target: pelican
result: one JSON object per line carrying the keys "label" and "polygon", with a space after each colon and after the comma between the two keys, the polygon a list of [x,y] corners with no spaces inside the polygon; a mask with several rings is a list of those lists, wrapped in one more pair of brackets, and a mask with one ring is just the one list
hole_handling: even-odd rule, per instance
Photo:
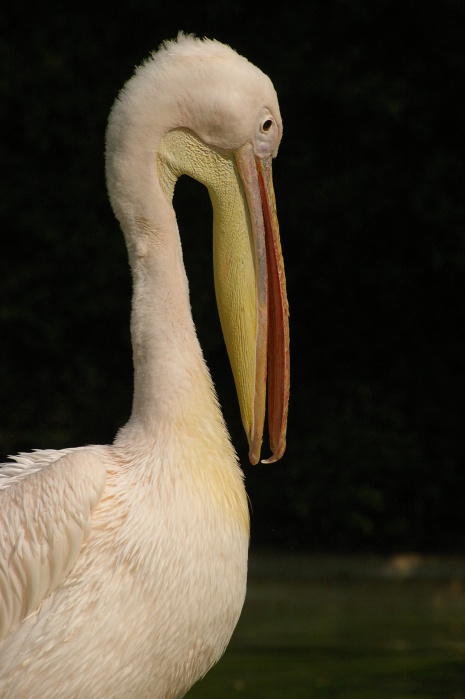
{"label": "pelican", "polygon": [[252,463],[260,459],[268,383],[268,416],[272,462],[284,453],[289,387],[288,308],[271,172],[271,158],[276,155],[283,130],[276,93],[269,78],[235,51],[219,42],[181,35],[165,44],[135,71],[112,107],[106,135],[106,177],[111,204],[125,236],[133,279],[131,324],[134,370],[134,393],[131,417],[110,445],[21,453],[0,469],[0,692],[2,699],[180,698],[223,654],[239,618],[245,596],[250,518],[243,478],[195,332],[177,222],[171,200],[177,178],[185,173],[207,186],[213,206],[213,261],[217,302]]}

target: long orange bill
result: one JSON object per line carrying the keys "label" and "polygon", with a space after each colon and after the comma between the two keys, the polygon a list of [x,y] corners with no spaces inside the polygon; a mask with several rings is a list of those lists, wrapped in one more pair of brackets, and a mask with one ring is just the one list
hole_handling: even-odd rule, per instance
{"label": "long orange bill", "polygon": [[252,464],[259,462],[265,414],[267,368],[268,364],[268,418],[272,456],[262,462],[269,463],[277,461],[285,451],[290,378],[289,359],[289,336],[288,309],[283,258],[281,249],[275,199],[272,180],[271,158],[256,158],[250,145],[246,144],[235,153],[237,166],[245,189],[249,210],[253,235],[252,244],[255,268],[257,313],[255,385],[252,428],[249,435],[249,458]]}
{"label": "long orange bill", "polygon": [[290,381],[289,324],[289,314],[283,258],[282,254],[272,178],[272,168],[271,157],[256,160],[263,210],[268,276],[268,416],[270,444],[273,455],[263,463],[272,463],[280,459],[285,451]]}

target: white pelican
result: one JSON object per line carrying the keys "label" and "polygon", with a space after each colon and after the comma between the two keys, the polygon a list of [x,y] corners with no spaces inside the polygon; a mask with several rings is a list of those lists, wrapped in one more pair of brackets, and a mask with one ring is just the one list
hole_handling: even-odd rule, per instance
{"label": "white pelican", "polygon": [[180,35],[177,41],[168,42],[136,71],[116,100],[109,119],[106,144],[106,172],[110,200],[126,237],[134,285],[131,324],[135,378],[132,416],[111,445],[22,453],[0,470],[0,692],[2,699],[180,698],[216,662],[225,649],[239,617],[245,596],[249,529],[248,506],[243,479],[195,333],[177,225],[171,202],[176,179],[185,172],[208,186],[214,212],[213,249],[217,300],[253,464],[259,460],[265,409],[265,383],[268,363],[269,420],[272,461],[281,457],[285,447],[289,377],[287,299],[269,162],[280,142],[282,126],[276,94],[269,78],[230,48],[217,42]]}

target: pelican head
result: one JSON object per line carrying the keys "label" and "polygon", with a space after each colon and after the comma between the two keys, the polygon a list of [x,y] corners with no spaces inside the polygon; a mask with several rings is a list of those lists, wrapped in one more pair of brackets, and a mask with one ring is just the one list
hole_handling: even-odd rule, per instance
{"label": "pelican head", "polygon": [[110,201],[125,233],[133,271],[149,238],[156,239],[160,257],[180,254],[180,246],[166,241],[166,230],[177,228],[171,203],[176,180],[183,174],[193,177],[208,187],[213,209],[213,251],[215,290],[222,329],[235,381],[243,424],[249,443],[249,457],[252,464],[259,462],[264,427],[267,378],[268,382],[268,418],[272,455],[267,462],[277,461],[285,450],[289,382],[289,345],[288,312],[284,270],[272,180],[271,161],[277,153],[282,134],[282,123],[276,93],[270,79],[257,68],[230,48],[217,42],[180,35],[176,41],[166,42],[160,50],[139,67],[123,89],[113,108],[108,125],[106,170]]}

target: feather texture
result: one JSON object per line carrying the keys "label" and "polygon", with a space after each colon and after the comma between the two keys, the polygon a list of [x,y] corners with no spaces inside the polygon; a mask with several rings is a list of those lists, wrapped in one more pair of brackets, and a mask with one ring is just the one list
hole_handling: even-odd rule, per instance
{"label": "feather texture", "polygon": [[16,465],[5,465],[0,472],[0,640],[6,636],[17,624],[37,609],[42,600],[65,578],[77,560],[82,546],[90,531],[91,515],[102,495],[105,484],[106,473],[99,455],[90,448],[63,451],[37,451],[29,455],[23,454],[16,457]]}

